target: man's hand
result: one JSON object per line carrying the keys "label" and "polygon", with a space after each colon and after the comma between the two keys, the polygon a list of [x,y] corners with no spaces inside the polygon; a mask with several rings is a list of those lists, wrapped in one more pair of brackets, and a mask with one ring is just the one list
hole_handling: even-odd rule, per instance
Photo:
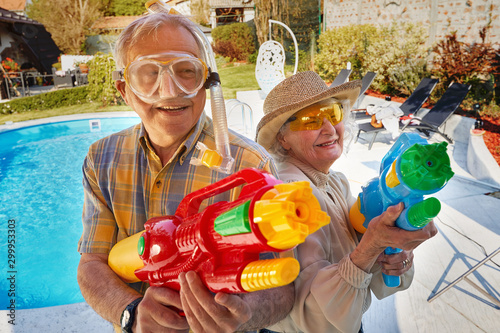
{"label": "man's hand", "polygon": [[[78,271],[78,280],[83,295],[88,303],[105,319],[118,325],[122,311],[133,300],[141,296],[138,292],[126,285],[110,268],[107,263],[108,254],[82,254]],[[150,287],[146,292],[136,311],[136,318],[133,328],[134,332],[187,332],[189,328],[186,318],[179,316],[176,311],[167,306],[181,307],[179,292],[167,288],[155,287]],[[96,280],[96,276],[101,277]]]}
{"label": "man's hand", "polygon": [[149,287],[146,292],[143,299],[137,309],[136,320],[134,324],[133,331],[138,333],[155,332],[166,332],[170,333],[185,332],[189,332],[189,326],[186,318],[180,316],[175,308],[181,309],[181,302],[178,292],[168,288],[160,287]]}
{"label": "man's hand", "polygon": [[186,315],[187,320],[194,333],[203,332],[233,332],[237,330],[252,317],[252,312],[249,305],[237,295],[222,293],[218,293],[214,296],[203,284],[201,280],[195,272],[190,271],[186,273],[180,273],[179,278],[181,287],[180,300],[182,304],[182,308]]}

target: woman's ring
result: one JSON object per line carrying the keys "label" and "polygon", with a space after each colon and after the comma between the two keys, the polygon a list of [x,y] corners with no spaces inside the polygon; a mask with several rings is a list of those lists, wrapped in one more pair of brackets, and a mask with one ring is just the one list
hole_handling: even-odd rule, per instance
{"label": "woman's ring", "polygon": [[410,264],[410,260],[409,259],[405,259],[402,263],[403,263],[403,268],[407,268],[405,267],[408,266]]}

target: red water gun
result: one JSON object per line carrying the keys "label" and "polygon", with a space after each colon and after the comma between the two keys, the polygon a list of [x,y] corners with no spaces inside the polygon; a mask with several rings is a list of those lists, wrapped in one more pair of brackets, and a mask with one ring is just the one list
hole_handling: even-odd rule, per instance
{"label": "red water gun", "polygon": [[[145,281],[154,286],[165,286],[176,290],[180,289],[178,278],[179,272],[196,271],[204,283],[212,292],[243,293],[281,286],[291,283],[298,275],[300,268],[298,261],[291,257],[260,260],[260,254],[264,252],[280,252],[288,250],[303,242],[306,237],[329,222],[329,217],[321,209],[308,182],[283,183],[264,171],[250,168],[242,170],[217,182],[190,194],[182,200],[174,216],[166,216],[153,218],[146,222],[144,231],[118,242],[110,252],[108,264],[126,282]],[[224,200],[208,206],[199,213],[200,204],[206,199],[242,185],[244,185],[237,200],[229,202]]]}

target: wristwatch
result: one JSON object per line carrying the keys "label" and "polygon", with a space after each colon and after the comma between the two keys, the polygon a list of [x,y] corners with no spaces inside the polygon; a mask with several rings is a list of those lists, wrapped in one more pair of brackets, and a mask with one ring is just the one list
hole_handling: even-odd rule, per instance
{"label": "wristwatch", "polygon": [[132,329],[135,319],[135,311],[137,307],[142,300],[142,297],[136,299],[126,306],[126,307],[122,313],[120,321],[121,327],[123,333],[132,333]]}

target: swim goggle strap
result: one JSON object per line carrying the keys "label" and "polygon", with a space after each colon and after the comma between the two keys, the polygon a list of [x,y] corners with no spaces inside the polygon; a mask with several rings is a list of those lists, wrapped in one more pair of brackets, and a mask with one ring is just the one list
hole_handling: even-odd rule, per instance
{"label": "swim goggle strap", "polygon": [[200,59],[187,54],[169,53],[167,54],[161,54],[142,56],[128,64],[124,70],[113,72],[113,79],[124,79],[127,84],[136,95],[147,102],[154,102],[164,98],[176,96],[180,93],[186,95],[182,97],[193,97],[207,82],[209,70],[204,62]]}
{"label": "swim goggle strap", "polygon": [[325,118],[334,126],[341,122],[343,119],[343,108],[341,103],[333,103],[328,105],[322,104],[314,104],[295,113],[288,121],[290,124],[290,130],[294,131],[313,130],[321,129]]}

